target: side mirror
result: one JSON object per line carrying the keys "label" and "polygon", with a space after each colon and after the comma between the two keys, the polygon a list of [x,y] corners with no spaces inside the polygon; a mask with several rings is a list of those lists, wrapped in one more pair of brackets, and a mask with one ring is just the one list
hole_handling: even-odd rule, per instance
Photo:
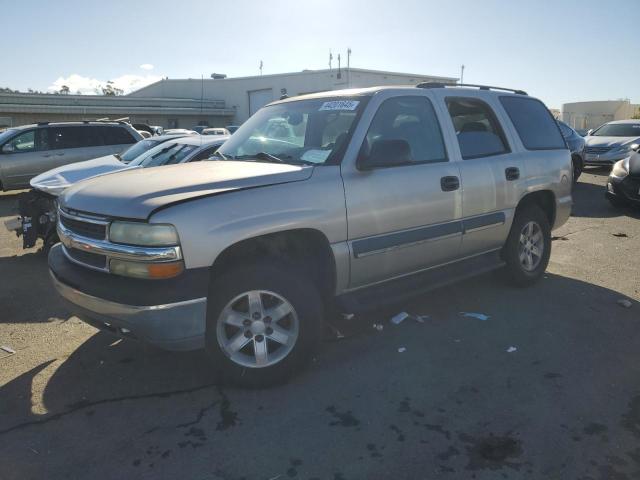
{"label": "side mirror", "polygon": [[411,149],[409,144],[406,140],[393,139],[391,140],[379,140],[374,142],[372,146],[369,155],[362,155],[358,158],[357,167],[360,170],[369,170],[407,164],[411,161]]}
{"label": "side mirror", "polygon": [[590,136],[594,131],[594,129],[590,129],[587,131],[587,135]]}
{"label": "side mirror", "polygon": [[631,145],[631,150],[638,152],[640,149],[640,144],[636,143],[635,143]]}
{"label": "side mirror", "polygon": [[2,148],[2,152],[5,153],[13,153],[15,152],[15,148],[13,144],[9,143],[6,143]]}

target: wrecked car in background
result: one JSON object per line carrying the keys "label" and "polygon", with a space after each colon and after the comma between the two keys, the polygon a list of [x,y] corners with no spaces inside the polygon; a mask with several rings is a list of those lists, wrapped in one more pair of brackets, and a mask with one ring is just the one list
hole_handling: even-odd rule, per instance
{"label": "wrecked car in background", "polygon": [[179,163],[203,160],[211,156],[228,137],[203,138],[199,136],[180,137],[173,135],[166,135],[142,140],[132,146],[122,154],[111,155],[60,167],[41,174],[31,180],[32,190],[19,196],[18,203],[19,217],[5,221],[5,227],[23,238],[23,248],[32,248],[39,239],[43,239],[45,250],[59,240],[56,233],[57,205],[57,198],[65,189],[82,180],[123,170],[153,167]]}

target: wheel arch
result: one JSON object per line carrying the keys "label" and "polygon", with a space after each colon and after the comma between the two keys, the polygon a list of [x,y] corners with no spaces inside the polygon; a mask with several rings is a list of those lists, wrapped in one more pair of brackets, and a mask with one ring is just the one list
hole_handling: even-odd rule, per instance
{"label": "wheel arch", "polygon": [[212,279],[239,264],[249,264],[259,260],[272,259],[298,269],[304,274],[310,276],[325,299],[330,298],[335,293],[337,280],[336,261],[328,239],[325,234],[318,230],[310,228],[297,228],[253,237],[239,241],[225,248],[216,258],[210,268]]}
{"label": "wheel arch", "polygon": [[521,198],[516,208],[516,215],[526,207],[533,204],[541,208],[547,217],[547,218],[552,229],[555,222],[556,216],[556,197],[552,190],[540,190],[528,193]]}

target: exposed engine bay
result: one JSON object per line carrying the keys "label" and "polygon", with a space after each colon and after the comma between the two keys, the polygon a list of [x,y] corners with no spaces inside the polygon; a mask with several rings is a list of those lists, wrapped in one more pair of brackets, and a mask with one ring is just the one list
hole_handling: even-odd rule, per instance
{"label": "exposed engine bay", "polygon": [[18,237],[22,236],[24,249],[34,247],[38,239],[42,239],[44,248],[47,249],[58,241],[56,229],[57,213],[57,197],[48,194],[38,190],[33,189],[25,193],[20,194],[18,198],[18,205],[19,217],[6,221],[5,224],[8,230],[15,232]]}

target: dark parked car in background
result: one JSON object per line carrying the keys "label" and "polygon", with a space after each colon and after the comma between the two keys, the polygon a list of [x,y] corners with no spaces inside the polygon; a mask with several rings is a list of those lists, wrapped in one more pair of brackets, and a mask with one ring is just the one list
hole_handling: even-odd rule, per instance
{"label": "dark parked car in background", "polygon": [[562,121],[558,121],[561,132],[571,152],[574,177],[573,178],[574,182],[576,182],[583,171],[584,163],[584,150],[586,142],[585,140],[578,132]]}
{"label": "dark parked car in background", "polygon": [[607,183],[606,198],[615,206],[624,206],[629,205],[640,206],[640,153],[633,153],[631,156],[619,161],[614,164]]}

